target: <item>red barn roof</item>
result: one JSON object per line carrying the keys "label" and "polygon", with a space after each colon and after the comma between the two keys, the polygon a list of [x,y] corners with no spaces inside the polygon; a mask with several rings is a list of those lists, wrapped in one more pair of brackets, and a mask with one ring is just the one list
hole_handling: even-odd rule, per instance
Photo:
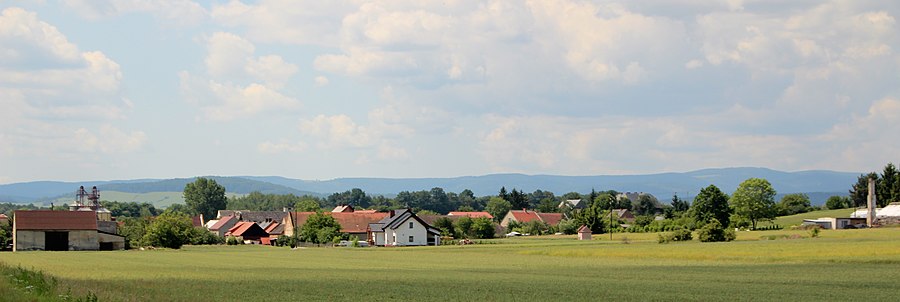
{"label": "red barn roof", "polygon": [[549,225],[558,225],[563,218],[563,213],[541,213],[527,210],[526,208],[522,210],[511,210],[510,212],[515,220],[521,223],[529,222],[534,220],[538,220],[548,224]]}
{"label": "red barn roof", "polygon": [[259,229],[254,232],[264,231],[257,223],[253,222],[239,222],[226,233],[233,236],[243,236],[247,232],[253,229]]}
{"label": "red barn roof", "polygon": [[97,230],[97,217],[95,211],[61,211],[39,210],[33,211],[15,211],[15,221],[16,229],[21,230]]}
{"label": "red barn roof", "polygon": [[481,217],[493,219],[494,217],[490,214],[487,212],[482,211],[480,212],[451,212],[450,211],[449,216],[466,216],[472,218],[481,218]]}

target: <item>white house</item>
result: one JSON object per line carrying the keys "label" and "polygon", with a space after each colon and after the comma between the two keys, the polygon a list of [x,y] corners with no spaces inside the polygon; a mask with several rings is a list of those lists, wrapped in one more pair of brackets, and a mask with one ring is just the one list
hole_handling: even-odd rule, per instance
{"label": "white house", "polygon": [[369,223],[368,238],[371,244],[379,246],[413,246],[436,245],[440,245],[440,230],[428,224],[418,217],[409,209],[391,211],[388,216],[376,223]]}

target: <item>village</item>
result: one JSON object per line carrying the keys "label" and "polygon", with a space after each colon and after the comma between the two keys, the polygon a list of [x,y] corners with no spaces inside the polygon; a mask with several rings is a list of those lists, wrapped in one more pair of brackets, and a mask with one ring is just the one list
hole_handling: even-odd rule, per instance
{"label": "village", "polygon": [[[351,205],[341,204],[328,211],[314,211],[298,212],[285,208],[280,211],[217,210],[215,217],[205,218],[202,214],[191,216],[191,226],[215,236],[213,242],[248,245],[319,246],[324,243],[329,246],[378,247],[435,246],[446,244],[470,244],[469,236],[454,238],[453,227],[463,218],[469,226],[475,221],[480,221],[483,229],[476,238],[486,238],[541,235],[541,231],[536,229],[535,234],[526,233],[522,226],[536,224],[548,227],[546,234],[578,234],[572,239],[589,240],[596,229],[584,224],[565,232],[561,224],[572,223],[571,213],[582,214],[589,207],[582,199],[568,199],[560,202],[558,208],[568,210],[557,213],[544,213],[526,209],[511,209],[499,220],[486,211],[451,211],[445,215],[419,215],[409,208],[384,211],[357,209]],[[15,210],[12,226],[12,251],[62,251],[123,250],[127,248],[126,237],[119,231],[123,224],[112,217],[111,212],[100,204],[100,193],[96,186],[89,191],[82,186],[76,192],[75,200],[64,210]],[[867,208],[846,210],[847,216],[804,219],[800,226],[834,230],[864,228],[880,225],[900,225],[900,203],[892,202],[881,208],[876,207],[874,182],[870,182]],[[320,241],[300,240],[300,231],[312,216],[331,218],[338,225],[333,229],[340,234]],[[602,218],[609,220],[606,224],[627,232],[636,219],[631,209],[611,209]],[[651,194],[628,192],[615,197],[621,200],[657,200]],[[658,212],[651,212],[653,221],[665,221],[666,217]],[[9,224],[9,217],[0,213],[0,224]]]}

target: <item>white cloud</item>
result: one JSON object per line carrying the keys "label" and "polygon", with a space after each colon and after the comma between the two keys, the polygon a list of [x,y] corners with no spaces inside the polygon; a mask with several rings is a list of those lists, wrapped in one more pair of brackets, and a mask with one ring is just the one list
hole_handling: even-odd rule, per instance
{"label": "white cloud", "polygon": [[186,72],[180,73],[182,91],[188,102],[199,105],[205,119],[217,121],[229,121],[237,119],[253,117],[261,113],[273,113],[282,110],[293,110],[300,107],[300,102],[292,97],[286,96],[262,84],[254,83],[244,86],[228,83],[220,83],[213,80],[206,80],[192,76]]}
{"label": "white cloud", "polygon": [[11,7],[3,10],[0,20],[0,52],[7,54],[0,61],[0,95],[4,108],[0,112],[0,133],[5,147],[2,153],[11,156],[42,155],[48,161],[78,154],[99,152],[105,154],[128,153],[141,149],[148,137],[141,131],[125,131],[111,125],[110,122],[124,120],[133,107],[132,103],[121,96],[120,83],[123,77],[119,64],[109,58],[101,51],[82,51],[54,26],[38,19],[37,14],[19,8]]}
{"label": "white cloud", "polygon": [[251,42],[231,33],[217,32],[207,39],[207,55],[204,61],[208,78],[197,77],[186,71],[179,72],[182,91],[186,99],[191,103],[199,106],[205,118],[209,120],[226,121],[252,117],[261,113],[272,113],[286,110],[290,111],[301,107],[298,100],[279,91],[298,70],[296,65],[284,61],[282,57],[273,54],[254,58],[255,47]]}
{"label": "white cloud", "polygon": [[329,80],[327,77],[321,76],[317,76],[314,81],[315,82],[315,86],[319,87],[323,87],[328,85],[329,84]]}

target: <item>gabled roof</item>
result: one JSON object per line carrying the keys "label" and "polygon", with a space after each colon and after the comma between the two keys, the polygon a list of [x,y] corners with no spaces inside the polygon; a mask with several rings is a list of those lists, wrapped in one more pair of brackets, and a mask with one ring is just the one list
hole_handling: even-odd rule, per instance
{"label": "gabled roof", "polygon": [[577,231],[579,233],[591,233],[591,230],[586,225],[582,225]]}
{"label": "gabled roof", "polygon": [[[343,212],[339,213],[331,212],[324,212],[325,215],[332,216],[341,226],[341,232],[346,233],[366,233],[368,225],[378,221],[389,215],[385,212]],[[310,215],[316,214],[314,212],[293,212],[293,218],[296,222],[296,227],[302,226],[306,222]]]}
{"label": "gabled roof", "polygon": [[260,224],[260,225],[267,233],[271,233],[270,231],[282,224],[275,222],[269,222],[271,223]]}
{"label": "gabled roof", "polygon": [[339,205],[335,207],[331,212],[335,213],[346,212],[354,212],[354,208],[352,206],[348,205]]}
{"label": "gabled roof", "polygon": [[201,215],[193,216],[192,218],[192,222],[194,227],[202,227],[204,226],[202,213]]}
{"label": "gabled roof", "polygon": [[236,210],[221,210],[217,213],[221,216],[233,216],[238,217],[239,220],[244,221],[260,222],[273,221],[281,221],[286,216],[288,212],[280,211],[258,211]]}
{"label": "gabled roof", "polygon": [[33,211],[15,211],[15,226],[17,230],[97,230],[97,217],[95,212],[91,211],[61,211],[39,210]]}
{"label": "gabled roof", "polygon": [[466,216],[472,218],[479,218],[481,217],[493,219],[494,218],[492,215],[487,212],[482,211],[480,212],[451,212],[447,215],[452,216]]}
{"label": "gabled roof", "polygon": [[521,223],[525,223],[536,220],[541,221],[550,225],[558,225],[563,218],[563,213],[541,213],[527,210],[526,208],[522,210],[512,210],[508,213],[511,214],[515,220]]}
{"label": "gabled roof", "polygon": [[424,221],[416,215],[409,209],[395,211],[392,216],[388,216],[375,223],[369,224],[369,228],[374,231],[383,231],[388,228],[392,229],[396,229],[409,219],[414,219],[424,226],[428,232],[440,234],[440,230],[432,226]]}
{"label": "gabled roof", "polygon": [[245,234],[249,234],[268,235],[257,223],[253,222],[239,222],[227,232],[226,235],[239,236],[245,236]]}
{"label": "gabled roof", "polygon": [[348,233],[366,233],[369,223],[376,222],[388,216],[388,213],[384,212],[369,213],[351,212],[345,212],[341,213],[329,213],[341,226],[341,232]]}
{"label": "gabled roof", "polygon": [[273,227],[270,224],[270,227],[266,229],[266,232],[270,234],[271,235],[280,235],[284,234],[284,225],[282,224],[277,224],[277,225]]}
{"label": "gabled roof", "polygon": [[208,229],[213,230],[219,230],[232,220],[236,219],[236,217],[232,216],[224,216],[219,219],[213,226]]}
{"label": "gabled roof", "polygon": [[562,208],[567,207],[575,209],[580,208],[584,208],[585,206],[584,201],[581,199],[568,199],[560,202],[560,203],[557,208]]}

